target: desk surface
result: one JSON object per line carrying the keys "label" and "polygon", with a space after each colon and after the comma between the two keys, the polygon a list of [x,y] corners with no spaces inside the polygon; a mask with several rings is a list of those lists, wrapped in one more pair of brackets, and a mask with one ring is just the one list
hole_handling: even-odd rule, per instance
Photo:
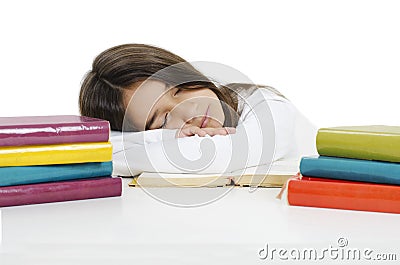
{"label": "desk surface", "polygon": [[[123,197],[2,208],[2,242],[0,250],[0,264],[118,264],[169,264],[203,264],[207,262],[213,264],[265,264],[281,259],[276,255],[263,260],[259,256],[259,251],[267,246],[271,248],[297,249],[314,248],[320,252],[329,246],[338,247],[338,240],[346,240],[348,247],[361,249],[370,248],[376,253],[395,253],[400,261],[400,215],[389,214],[286,206],[275,197],[280,189],[264,188],[249,193],[249,188],[214,188],[220,191],[229,191],[222,198],[199,207],[178,207],[163,203],[153,198],[140,188],[131,188],[127,185],[130,179],[124,179]],[[168,189],[168,193],[189,196],[200,191],[207,193],[210,189],[181,189]],[[330,258],[324,258],[321,263],[338,263]],[[295,264],[306,264],[310,261],[291,261]],[[395,260],[390,262],[378,264],[396,264]]]}

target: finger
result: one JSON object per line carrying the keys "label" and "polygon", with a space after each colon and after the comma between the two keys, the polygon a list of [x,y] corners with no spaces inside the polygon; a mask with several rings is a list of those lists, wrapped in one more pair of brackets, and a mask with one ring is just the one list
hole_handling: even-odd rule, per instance
{"label": "finger", "polygon": [[210,136],[214,136],[215,134],[215,128],[202,128],[202,131],[203,129],[206,133],[207,134]]}
{"label": "finger", "polygon": [[176,137],[179,138],[192,136],[196,133],[194,132],[192,127],[186,127],[181,129],[177,132],[177,133]]}
{"label": "finger", "polygon": [[176,138],[181,138],[186,137],[191,135],[187,135],[183,130],[179,130],[178,132],[177,130]]}
{"label": "finger", "polygon": [[232,127],[224,127],[227,132],[227,133],[231,134],[235,134],[236,132],[236,128]]}
{"label": "finger", "polygon": [[177,133],[177,138],[183,137],[187,137],[191,136],[196,135],[203,137],[207,135],[211,136],[232,134],[236,132],[236,128],[232,127],[211,128],[200,128],[196,126],[191,126],[183,128]]}
{"label": "finger", "polygon": [[189,127],[190,129],[190,133],[191,131],[192,135],[197,134],[198,136],[203,137],[207,135],[207,132],[205,130],[195,126],[191,127]]}
{"label": "finger", "polygon": [[208,135],[212,136],[219,135],[226,135],[229,133],[223,128],[201,128],[206,131]]}
{"label": "finger", "polygon": [[217,134],[220,135],[227,135],[228,133],[228,132],[225,128],[221,128],[217,130]]}

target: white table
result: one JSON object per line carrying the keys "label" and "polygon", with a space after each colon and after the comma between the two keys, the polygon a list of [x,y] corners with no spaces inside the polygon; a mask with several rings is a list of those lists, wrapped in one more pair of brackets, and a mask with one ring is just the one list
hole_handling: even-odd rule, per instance
{"label": "white table", "polygon": [[[270,248],[300,249],[313,248],[320,252],[329,246],[338,247],[338,238],[344,238],[348,243],[347,247],[362,249],[369,248],[376,253],[397,253],[397,261],[379,262],[379,264],[396,264],[400,259],[400,215],[390,214],[285,206],[280,200],[274,199],[280,189],[264,188],[249,193],[249,188],[233,188],[222,198],[212,203],[199,207],[184,208],[171,206],[154,199],[140,188],[131,188],[127,186],[130,179],[124,179],[123,197],[2,208],[2,242],[0,250],[0,264],[136,264],[206,264],[268,264],[309,264],[310,260],[282,262],[275,254],[274,259],[260,259],[258,253],[267,243]],[[317,264],[339,264],[337,260],[325,258]],[[357,262],[347,260],[345,264],[376,264],[371,261],[362,260]],[[189,191],[185,196],[190,196],[190,189],[167,189],[176,194]],[[208,193],[208,189],[196,189]],[[215,188],[221,190],[228,188]]]}

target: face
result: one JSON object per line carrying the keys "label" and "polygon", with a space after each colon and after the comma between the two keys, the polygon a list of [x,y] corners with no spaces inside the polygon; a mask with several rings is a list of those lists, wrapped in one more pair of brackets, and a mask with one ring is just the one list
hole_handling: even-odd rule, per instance
{"label": "face", "polygon": [[152,80],[145,80],[147,81],[133,83],[126,92],[124,96],[124,104],[126,108],[126,114],[135,127],[140,130],[145,130],[162,128],[169,129],[179,129],[183,127],[190,126],[218,128],[222,127],[225,118],[222,106],[216,94],[209,88],[184,90],[170,86],[160,81]]}

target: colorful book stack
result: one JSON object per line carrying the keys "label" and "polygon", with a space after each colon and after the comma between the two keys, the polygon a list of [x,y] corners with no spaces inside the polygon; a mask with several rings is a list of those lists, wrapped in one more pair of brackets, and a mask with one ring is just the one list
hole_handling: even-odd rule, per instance
{"label": "colorful book stack", "polygon": [[103,120],[81,116],[67,115],[52,116],[8,117],[0,118],[0,207],[77,200],[117,196],[121,196],[122,188],[121,178],[111,178],[112,168],[112,146],[109,140],[109,122]]}
{"label": "colorful book stack", "polygon": [[300,174],[288,181],[287,188],[288,201],[290,205],[344,209],[379,212],[400,213],[400,126],[391,126],[375,125],[373,126],[352,126],[325,128],[319,130],[317,136],[317,149],[320,156],[316,157],[303,157],[300,164]]}

